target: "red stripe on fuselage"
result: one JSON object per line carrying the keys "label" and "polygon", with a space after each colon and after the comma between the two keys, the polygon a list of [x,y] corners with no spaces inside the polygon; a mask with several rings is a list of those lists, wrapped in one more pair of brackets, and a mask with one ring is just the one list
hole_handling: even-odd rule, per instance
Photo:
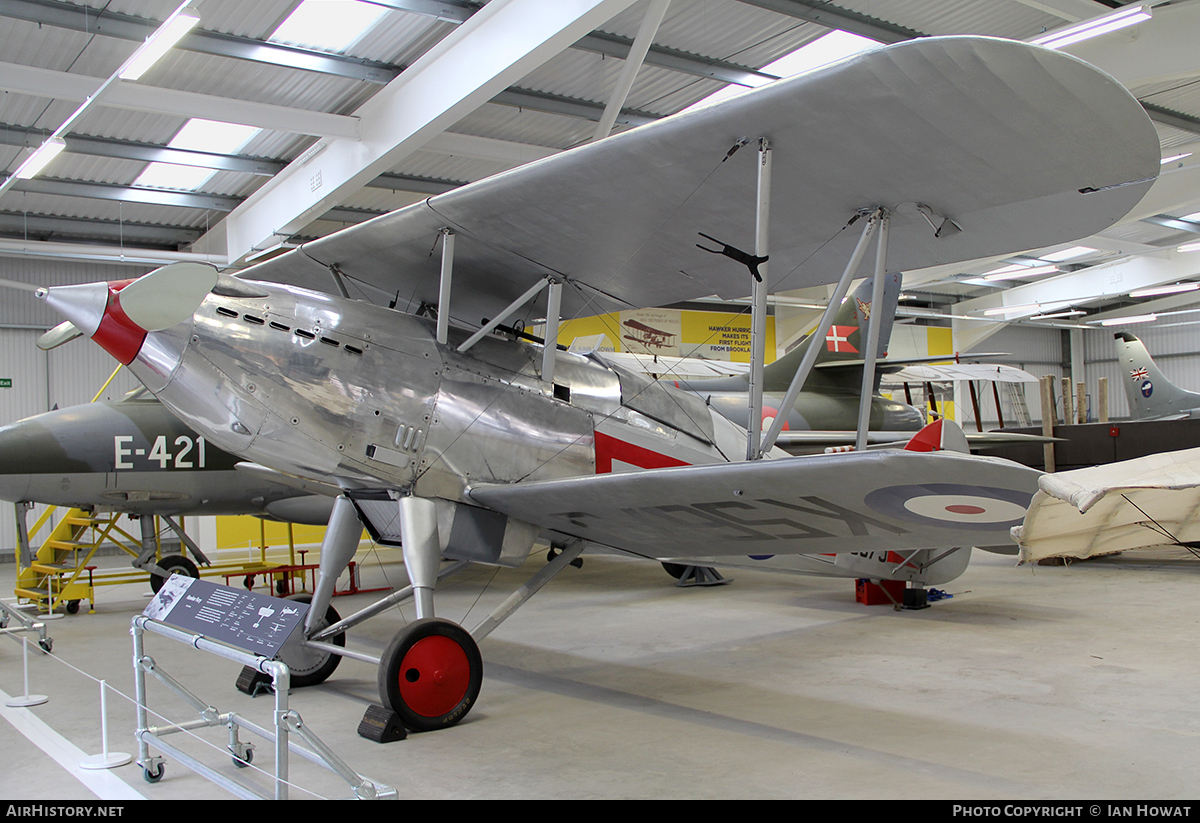
{"label": "red stripe on fuselage", "polygon": [[613,473],[612,465],[614,460],[646,469],[686,466],[691,464],[621,440],[596,430],[595,436],[596,474]]}

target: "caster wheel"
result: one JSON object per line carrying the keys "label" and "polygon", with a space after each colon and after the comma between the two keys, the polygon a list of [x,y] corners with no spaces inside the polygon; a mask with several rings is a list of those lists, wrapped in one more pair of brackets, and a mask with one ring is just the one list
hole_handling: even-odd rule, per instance
{"label": "caster wheel", "polygon": [[51,638],[47,638],[46,640],[39,640],[38,644],[42,649],[46,653],[51,653],[53,646],[53,642]]}
{"label": "caster wheel", "polygon": [[[278,659],[287,664],[290,670],[292,687],[303,687],[315,685],[325,681],[339,665],[342,658],[340,655],[311,649],[303,645],[298,640],[288,642],[279,653]],[[316,622],[315,629],[320,630],[341,620],[340,615],[331,605],[327,610],[323,619]],[[284,599],[298,602],[311,603],[312,594],[297,594]],[[345,633],[343,632],[326,641],[339,646],[345,646]]]}
{"label": "caster wheel", "polygon": [[80,604],[80,600],[71,600],[67,602],[65,610],[69,614],[73,615],[79,613]]}
{"label": "caster wheel", "polygon": [[166,577],[161,577],[155,574],[150,575],[150,584],[153,592],[158,593],[167,578],[172,574],[179,574],[199,580],[200,574],[198,568],[192,561],[181,555],[172,555],[164,558],[156,564],[166,572]]}
{"label": "caster wheel", "polygon": [[159,763],[155,769],[145,768],[143,770],[143,777],[146,782],[151,783],[157,783],[162,779],[165,773],[165,764]]}
{"label": "caster wheel", "polygon": [[253,760],[253,749],[248,749],[245,753],[244,757],[239,758],[236,754],[232,759],[233,765],[238,768],[248,768]]}
{"label": "caster wheel", "polygon": [[413,731],[428,731],[450,727],[464,718],[477,698],[482,680],[482,659],[476,643],[466,630],[452,622],[435,618],[427,618],[414,622],[396,634],[381,660],[378,677],[381,701],[395,712],[407,728]]}

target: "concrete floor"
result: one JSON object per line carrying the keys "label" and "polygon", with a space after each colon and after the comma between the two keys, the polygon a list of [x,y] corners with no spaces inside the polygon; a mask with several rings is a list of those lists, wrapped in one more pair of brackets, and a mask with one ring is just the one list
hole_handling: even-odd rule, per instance
{"label": "concrete floor", "polygon": [[[454,728],[382,746],[355,735],[365,706],[378,701],[374,668],[348,659],[324,685],[292,693],[292,707],[353,769],[398,789],[401,798],[739,798],[1182,799],[1199,797],[1200,708],[1196,702],[1198,618],[1194,597],[1200,563],[1182,550],[1164,549],[1060,567],[1013,568],[1013,558],[976,552],[967,574],[943,588],[955,596],[924,611],[856,605],[851,581],[738,571],[731,586],[678,590],[656,564],[588,555],[582,569],[568,569],[481,644],[486,672],[480,700],[466,720]],[[70,757],[101,752],[97,677],[132,695],[130,621],[147,603],[142,586],[102,588],[95,614],[80,614],[51,622],[54,656],[30,654],[30,691],[51,696],[42,707],[0,710],[0,744],[6,754],[0,796],[10,799],[113,799],[130,790],[150,799],[223,798],[230,795],[168,757],[164,780],[148,785],[135,764],[104,772],[79,772]],[[146,651],[209,704],[270,724],[271,697],[249,698],[232,688],[239,666],[153,635]],[[473,571],[439,591],[439,615],[472,626],[543,558],[535,555],[522,571]],[[267,786],[265,776],[234,769],[218,728],[177,742],[223,772]],[[346,783],[294,756],[292,798],[347,796]],[[349,645],[379,654],[409,611],[381,616],[351,631]],[[109,698],[110,749],[135,753],[133,707],[115,694]],[[0,643],[0,688],[10,696],[23,693],[20,645],[7,638]],[[195,716],[179,699],[155,683],[148,704],[177,722]],[[401,565],[366,562],[363,583],[404,581]],[[371,595],[335,599],[343,616],[371,601]],[[254,765],[272,769],[271,744],[259,740]],[[66,740],[61,765],[47,752],[56,733]],[[12,592],[12,566],[0,567],[0,592]],[[46,724],[24,735],[31,714]]]}

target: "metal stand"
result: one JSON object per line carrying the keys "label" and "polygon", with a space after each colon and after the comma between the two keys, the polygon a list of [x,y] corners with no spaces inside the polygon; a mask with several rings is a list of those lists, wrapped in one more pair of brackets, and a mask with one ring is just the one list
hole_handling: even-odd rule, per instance
{"label": "metal stand", "polygon": [[[22,632],[37,632],[39,637],[38,644],[44,652],[50,652],[53,647],[53,639],[48,637],[44,623],[39,620],[35,620],[20,610],[4,602],[0,602],[0,633],[11,634]],[[21,628],[9,627],[10,620],[15,620],[21,624]]]}
{"label": "metal stand", "polygon": [[29,689],[28,646],[28,641],[22,637],[24,683],[24,692],[22,696],[8,700],[5,705],[9,707],[29,707],[46,703],[48,700],[48,696],[39,694],[30,694]]}
{"label": "metal stand", "polygon": [[676,583],[676,587],[713,586],[726,584],[733,581],[722,576],[717,569],[711,567],[695,566],[687,566]]}
{"label": "metal stand", "polygon": [[[271,799],[252,788],[219,772],[164,741],[167,735],[186,730],[222,726],[229,729],[228,747],[236,766],[248,766],[253,756],[253,745],[239,740],[239,730],[245,729],[273,742],[275,756],[274,799],[288,800],[288,756],[290,751],[332,771],[349,783],[355,799],[397,799],[397,789],[367,779],[352,770],[304,724],[299,714],[288,707],[290,673],[286,664],[264,658],[144,616],[137,616],[132,624],[137,722],[138,762],[148,782],[158,782],[164,774],[164,758],[150,755],[150,747],[172,756],[200,775],[242,799]],[[144,654],[144,634],[148,631],[256,669],[271,676],[275,698],[274,730],[266,729],[233,712],[223,714],[206,704],[158,666],[154,659]],[[199,712],[199,719],[164,727],[148,726],[145,676],[147,671]],[[289,734],[299,735],[312,748],[308,749],[289,741]]]}

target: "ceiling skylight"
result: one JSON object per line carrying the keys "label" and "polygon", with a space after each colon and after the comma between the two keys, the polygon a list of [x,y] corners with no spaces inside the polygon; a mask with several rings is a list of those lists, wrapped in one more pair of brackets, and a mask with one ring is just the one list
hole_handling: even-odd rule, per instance
{"label": "ceiling skylight", "polygon": [[[878,42],[843,31],[834,31],[819,38],[763,67],[762,72],[783,78],[805,73],[856,54],[880,46]],[[693,105],[689,109],[701,107],[745,92],[747,88],[735,84],[731,84]]]}
{"label": "ceiling skylight", "polygon": [[339,53],[347,50],[365,34],[387,11],[384,7],[347,0],[304,0],[270,37],[269,41],[285,43]]}
{"label": "ceiling skylight", "polygon": [[[192,118],[167,145],[172,148],[226,154],[234,153],[244,146],[260,129],[254,127]],[[196,190],[216,172],[212,168],[161,163],[150,163],[134,183],[139,186],[183,190]]]}

